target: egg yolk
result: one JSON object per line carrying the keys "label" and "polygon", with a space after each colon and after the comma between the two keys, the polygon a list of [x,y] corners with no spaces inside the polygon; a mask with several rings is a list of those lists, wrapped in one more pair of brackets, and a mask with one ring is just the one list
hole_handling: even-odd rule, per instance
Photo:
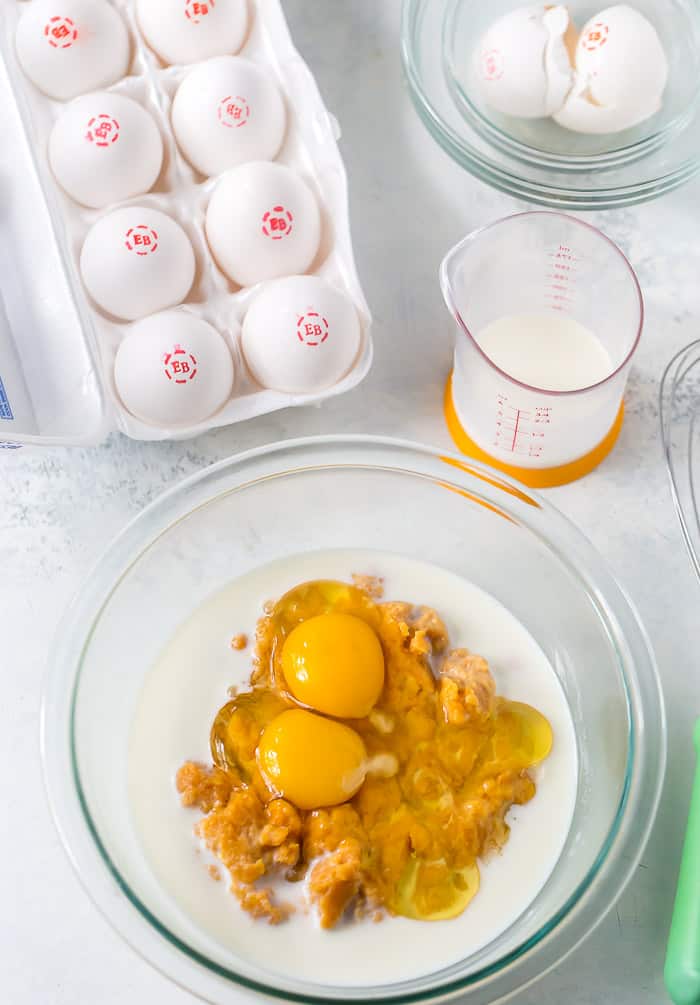
{"label": "egg yolk", "polygon": [[353,797],[364,783],[366,772],[366,750],[360,736],[349,727],[302,709],[290,709],[275,717],[263,731],[257,749],[258,765],[265,780],[273,791],[304,811],[338,805]]}
{"label": "egg yolk", "polygon": [[367,623],[354,615],[343,613],[327,613],[312,617],[297,626],[286,638],[282,652],[282,671],[289,691],[299,702],[320,712],[340,718],[362,718],[367,716],[378,700],[384,684],[384,655],[377,635]]}

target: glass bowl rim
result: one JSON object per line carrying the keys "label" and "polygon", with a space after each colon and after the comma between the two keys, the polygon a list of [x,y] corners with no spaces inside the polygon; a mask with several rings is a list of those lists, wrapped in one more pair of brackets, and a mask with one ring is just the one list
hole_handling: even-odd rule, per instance
{"label": "glass bowl rim", "polygon": [[[331,1000],[346,1005],[369,1000],[385,1005],[434,1000],[461,992],[483,989],[491,978],[513,975],[513,968],[535,962],[531,954],[551,936],[563,940],[562,924],[579,909],[589,915],[572,943],[556,948],[553,959],[501,995],[506,997],[538,979],[568,956],[608,913],[631,878],[648,840],[660,799],[666,763],[666,718],[659,676],[651,646],[634,607],[588,540],[563,514],[537,494],[490,468],[430,446],[381,436],[331,435],[284,440],[240,453],[207,466],[163,492],[126,525],[99,558],[60,623],[42,695],[40,738],[45,789],[54,823],[73,868],[90,899],[113,928],[139,956],[182,987],[209,1000],[193,973],[202,971],[231,985],[284,1000],[316,1005]],[[301,473],[332,469],[383,471],[429,478],[451,488],[446,471],[413,470],[398,462],[403,455],[410,455],[414,465],[438,461],[448,466],[456,489],[491,510],[497,507],[479,497],[479,492],[502,492],[525,516],[541,510],[548,525],[558,523],[569,544],[598,565],[594,577],[603,576],[619,604],[616,614],[626,617],[636,640],[619,630],[622,640],[636,643],[637,653],[645,662],[654,702],[634,714],[631,701],[644,704],[633,662],[625,663],[613,638],[628,707],[630,744],[623,789],[612,825],[590,869],[556,913],[530,938],[480,970],[414,990],[392,992],[392,984],[378,988],[319,988],[310,992],[290,990],[230,971],[189,946],[156,918],[121,876],[103,844],[84,797],[75,752],[74,710],[84,657],[105,606],[135,563],[162,537],[197,510],[245,487]],[[641,767],[652,774],[653,794],[643,794],[645,822],[634,830],[633,847],[620,852],[623,824],[629,821],[630,793],[639,788],[639,743],[645,719],[657,712],[658,757]],[[548,535],[522,519],[523,528],[539,537],[574,572],[592,601],[603,600],[599,586],[584,579],[580,569],[556,547]],[[619,874],[605,883],[603,907],[582,903],[592,899],[615,850]],[[334,459],[323,464],[289,464],[296,456],[322,449],[332,450]],[[228,473],[235,480],[193,503],[189,493]],[[254,478],[245,477],[246,464],[271,460],[275,469]],[[397,456],[391,464],[372,462],[371,451]],[[157,533],[150,527],[144,539],[141,530],[154,517],[161,520]],[[126,900],[122,905],[115,904],[114,883]],[[367,456],[363,459],[342,459],[343,452]],[[180,502],[179,513],[168,515],[171,506]],[[440,971],[419,980],[440,979]],[[62,707],[66,721],[55,712]],[[632,728],[639,717],[637,735]]]}
{"label": "glass bowl rim", "polygon": [[[425,0],[403,0],[401,23],[401,61],[411,100],[420,118],[432,137],[452,159],[471,174],[494,188],[507,194],[555,209],[567,209],[577,211],[590,211],[625,207],[645,202],[672,191],[689,181],[700,172],[700,155],[686,157],[673,168],[658,176],[628,183],[594,188],[577,188],[573,182],[569,185],[549,183],[533,178],[529,179],[502,165],[464,140],[454,128],[448,124],[423,87],[421,74],[417,64],[415,49],[415,25],[417,12]],[[543,171],[551,168],[536,165],[534,161],[524,161],[533,164]],[[639,164],[644,160],[640,156],[630,163]],[[512,159],[521,160],[514,154],[508,154]]]}

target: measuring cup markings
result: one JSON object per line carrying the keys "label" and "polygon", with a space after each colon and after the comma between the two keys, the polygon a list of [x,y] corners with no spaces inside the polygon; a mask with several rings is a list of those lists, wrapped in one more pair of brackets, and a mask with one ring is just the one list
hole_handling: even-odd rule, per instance
{"label": "measuring cup markings", "polygon": [[506,395],[498,394],[496,400],[496,429],[494,445],[502,451],[532,458],[539,458],[542,454],[546,432],[545,427],[552,422],[552,408],[548,406],[536,406],[532,409],[524,409],[510,403]]}
{"label": "measuring cup markings", "polygon": [[546,253],[551,262],[545,267],[551,270],[545,273],[545,301],[552,309],[562,312],[569,310],[573,305],[576,292],[576,270],[579,259],[570,246],[560,244],[556,250]]}

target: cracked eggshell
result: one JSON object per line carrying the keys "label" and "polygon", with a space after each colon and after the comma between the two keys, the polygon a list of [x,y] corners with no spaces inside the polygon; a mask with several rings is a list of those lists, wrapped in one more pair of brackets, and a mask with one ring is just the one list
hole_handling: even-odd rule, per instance
{"label": "cracked eggshell", "polygon": [[486,32],[476,53],[476,72],[483,97],[487,104],[503,114],[523,118],[549,117],[561,108],[572,86],[573,76],[570,54],[575,44],[575,30],[567,9],[562,6],[533,5],[518,9],[498,19]]}
{"label": "cracked eggshell", "polygon": [[576,80],[570,95],[560,112],[553,116],[559,125],[576,132],[595,134],[615,133],[637,125],[654,115],[660,108],[668,77],[668,60],[656,29],[640,12],[626,5],[617,5],[604,10],[589,20],[582,31],[576,49]]}

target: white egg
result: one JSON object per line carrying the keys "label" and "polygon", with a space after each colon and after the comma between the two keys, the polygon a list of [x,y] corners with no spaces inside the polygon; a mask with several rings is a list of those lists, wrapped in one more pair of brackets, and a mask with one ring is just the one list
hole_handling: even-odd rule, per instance
{"label": "white egg", "polygon": [[147,43],[166,64],[184,64],[196,62],[215,56],[236,53],[242,46],[248,28],[247,0],[137,0],[136,9],[138,23]]}
{"label": "white egg", "polygon": [[64,101],[86,92],[112,84],[129,71],[130,45],[126,26],[119,15],[107,0],[34,0],[25,6],[16,31],[16,49],[18,60],[24,72],[41,91],[50,97]]}
{"label": "white egg", "polygon": [[637,125],[654,115],[660,108],[668,77],[668,60],[656,29],[640,12],[626,5],[618,5],[606,9],[591,19],[584,27],[576,48],[576,77],[573,89],[563,108],[553,117],[561,126],[577,132],[603,134],[617,132]]}
{"label": "white egg", "polygon": [[493,108],[506,115],[524,118],[548,117],[561,108],[572,85],[573,75],[569,53],[575,37],[575,29],[566,8],[561,6],[534,5],[517,9],[495,21],[484,35],[477,50],[475,71],[484,100]]}
{"label": "white egg", "polygon": [[86,288],[97,305],[117,318],[133,321],[181,303],[187,296],[194,280],[195,258],[191,243],[183,228],[165,213],[149,208],[130,206],[110,213],[93,225],[84,242],[80,262],[81,274]]}
{"label": "white egg", "polygon": [[97,92],[76,99],[68,106],[54,125],[48,144],[49,161],[56,180],[72,199],[83,205],[98,208],[142,194],[151,189],[159,175],[163,156],[162,138],[153,117],[138,103],[129,98],[109,92]]}
{"label": "white egg", "polygon": [[293,394],[312,394],[331,387],[346,375],[358,354],[361,340],[361,329],[358,314],[349,298],[316,276],[296,276],[275,280],[266,285],[253,302],[244,319],[242,330],[242,348],[249,370],[256,381],[264,387]]}
{"label": "white egg", "polygon": [[224,273],[241,286],[251,286],[263,280],[304,273],[311,265],[318,251],[321,232],[321,219],[317,198],[298,173],[284,165],[266,162],[251,162],[232,169],[222,176],[211,198],[206,215],[206,234],[212,253]]}
{"label": "white egg", "polygon": [[286,129],[286,109],[279,90],[271,73],[240,57],[221,57],[202,64],[190,72],[182,82],[175,96],[172,108],[172,124],[180,150],[189,163],[204,175],[214,176],[242,163],[253,160],[272,160],[280,150]]}
{"label": "white egg", "polygon": [[212,326],[185,310],[172,310],[153,315],[136,323],[118,347],[114,368],[115,384],[125,409],[146,423],[169,427],[194,425],[209,418],[222,407],[231,394],[234,376],[233,360],[227,344]]}

